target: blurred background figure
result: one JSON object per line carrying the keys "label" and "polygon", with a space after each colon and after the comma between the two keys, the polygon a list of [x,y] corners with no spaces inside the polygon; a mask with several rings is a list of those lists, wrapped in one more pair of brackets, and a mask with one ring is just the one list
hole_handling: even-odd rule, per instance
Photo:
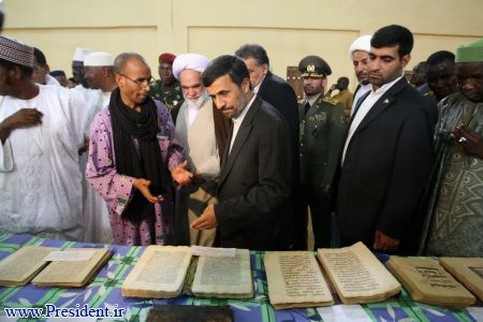
{"label": "blurred background figure", "polygon": [[159,61],[158,72],[160,79],[155,81],[151,86],[149,95],[154,99],[163,102],[170,112],[174,123],[176,123],[177,115],[184,100],[180,85],[177,79],[173,75],[172,65],[176,57],[173,53],[164,53],[159,56],[158,61]]}
{"label": "blurred background figure", "polygon": [[67,88],[68,82],[65,72],[62,70],[57,70],[50,72],[50,76],[54,77],[59,83],[62,86]]}
{"label": "blurred background figure", "polygon": [[43,52],[39,48],[34,47],[34,55],[33,76],[33,80],[37,83],[43,85],[60,85],[59,83],[53,76],[49,75],[50,69],[45,56]]}

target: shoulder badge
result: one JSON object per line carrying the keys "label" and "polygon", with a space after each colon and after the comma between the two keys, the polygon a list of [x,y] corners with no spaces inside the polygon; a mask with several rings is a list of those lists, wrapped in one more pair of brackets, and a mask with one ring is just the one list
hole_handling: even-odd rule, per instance
{"label": "shoulder badge", "polygon": [[341,102],[340,101],[334,98],[328,96],[324,96],[322,100],[323,102],[328,103],[332,105],[337,105]]}

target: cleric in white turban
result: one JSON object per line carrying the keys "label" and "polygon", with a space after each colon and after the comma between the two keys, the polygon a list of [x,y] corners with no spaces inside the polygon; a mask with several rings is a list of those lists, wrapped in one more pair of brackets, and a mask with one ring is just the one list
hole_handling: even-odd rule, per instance
{"label": "cleric in white turban", "polygon": [[182,54],[177,56],[173,63],[172,70],[173,68],[173,74],[176,79],[179,80],[179,76],[181,72],[186,69],[194,70],[200,73],[203,73],[207,66],[209,62],[208,58],[200,54],[192,53]]}

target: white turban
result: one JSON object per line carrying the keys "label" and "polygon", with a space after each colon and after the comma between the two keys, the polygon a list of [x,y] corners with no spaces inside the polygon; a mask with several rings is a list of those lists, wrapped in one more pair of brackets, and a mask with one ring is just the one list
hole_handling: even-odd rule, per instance
{"label": "white turban", "polygon": [[113,62],[114,60],[112,56],[108,53],[104,52],[94,52],[89,54],[84,57],[84,66],[113,66]]}
{"label": "white turban", "polygon": [[72,61],[84,61],[85,56],[92,52],[93,51],[87,48],[83,48],[77,47],[74,52],[73,56]]}
{"label": "white turban", "polygon": [[208,58],[200,54],[190,53],[182,54],[177,56],[173,63],[172,68],[174,77],[179,80],[179,76],[181,72],[186,69],[194,70],[200,72],[198,73],[203,73],[209,63],[210,62]]}
{"label": "white turban", "polygon": [[370,42],[371,42],[372,35],[365,35],[357,38],[351,45],[349,49],[349,58],[352,59],[352,54],[356,51],[363,51],[370,52],[371,46]]}

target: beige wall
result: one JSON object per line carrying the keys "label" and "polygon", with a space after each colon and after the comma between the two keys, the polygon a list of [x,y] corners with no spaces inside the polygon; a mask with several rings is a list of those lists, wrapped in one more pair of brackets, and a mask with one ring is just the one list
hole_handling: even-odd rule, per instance
{"label": "beige wall", "polygon": [[483,0],[401,0],[352,0],[338,1],[316,0],[247,0],[243,1],[225,0],[82,0],[4,0],[6,15],[4,34],[17,37],[43,50],[52,69],[63,69],[70,75],[70,63],[75,47],[87,47],[97,51],[106,51],[115,55],[125,51],[136,51],[145,56],[153,69],[153,75],[157,76],[157,57],[161,52],[170,51],[175,53],[198,52],[212,58],[222,54],[233,53],[242,43],[258,43],[265,47],[271,60],[272,70],[285,78],[286,66],[296,66],[300,59],[309,54],[320,55],[329,62],[334,72],[328,83],[334,82],[340,76],[349,76],[353,88],[355,79],[346,51],[353,40],[360,35],[372,33],[380,27],[394,23],[408,27],[415,34],[415,44],[409,68],[436,50],[444,49],[452,51],[460,44],[483,37],[483,25],[481,21]]}

